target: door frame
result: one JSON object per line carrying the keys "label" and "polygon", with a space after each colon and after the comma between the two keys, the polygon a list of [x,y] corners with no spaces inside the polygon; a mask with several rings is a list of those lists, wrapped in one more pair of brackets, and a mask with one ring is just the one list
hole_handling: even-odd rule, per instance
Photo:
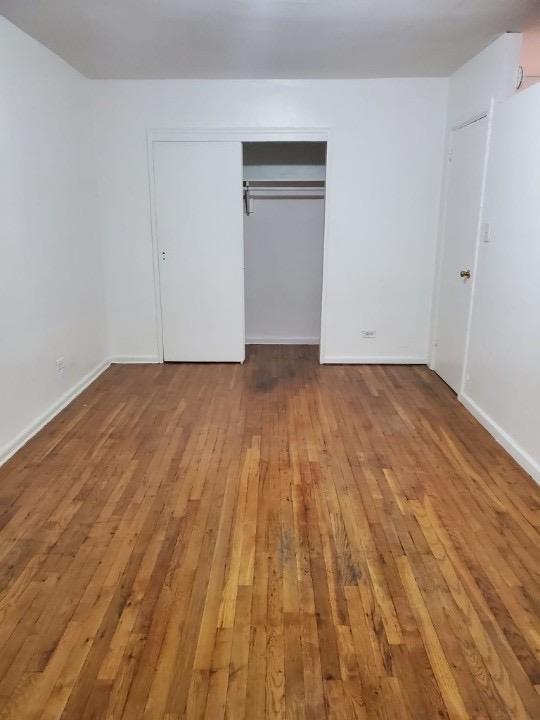
{"label": "door frame", "polygon": [[154,294],[154,306],[156,333],[156,354],[159,362],[164,363],[160,270],[158,256],[157,211],[156,206],[154,147],[154,142],[224,142],[229,141],[242,142],[326,142],[326,170],[325,193],[323,249],[323,265],[320,342],[320,362],[324,364],[326,357],[327,289],[328,268],[329,208],[331,165],[333,147],[331,130],[327,128],[273,128],[177,128],[169,129],[149,128],[146,132],[150,217]]}
{"label": "door frame", "polygon": [[473,307],[477,281],[478,261],[483,221],[483,215],[490,148],[495,101],[492,97],[488,110],[477,113],[469,118],[456,124],[449,128],[446,146],[446,160],[445,164],[436,258],[436,269],[434,282],[430,329],[429,368],[436,372],[436,365],[439,303],[442,275],[442,267],[444,255],[445,223],[446,225],[449,176],[449,166],[452,156],[454,133],[486,118],[487,125],[478,216],[474,242],[474,250],[472,266],[471,290],[467,314],[462,371],[457,393],[459,400],[463,395],[467,379],[467,374]]}

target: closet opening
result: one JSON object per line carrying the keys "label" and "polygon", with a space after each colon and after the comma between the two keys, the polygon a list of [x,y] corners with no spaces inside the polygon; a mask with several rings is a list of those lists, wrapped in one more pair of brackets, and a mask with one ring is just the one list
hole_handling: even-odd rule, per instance
{"label": "closet opening", "polygon": [[306,345],[319,346],[321,337],[321,317],[324,241],[326,165],[326,142],[243,142],[244,243],[245,323],[246,352],[249,357],[249,345]]}

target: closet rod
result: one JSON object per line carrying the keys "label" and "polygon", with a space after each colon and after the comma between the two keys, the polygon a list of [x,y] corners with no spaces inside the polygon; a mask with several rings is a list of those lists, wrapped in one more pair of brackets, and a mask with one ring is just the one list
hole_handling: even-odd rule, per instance
{"label": "closet rod", "polygon": [[243,181],[245,211],[248,216],[253,212],[252,199],[325,199],[325,181]]}
{"label": "closet rod", "polygon": [[310,188],[309,189],[325,189],[325,181],[313,180],[244,180],[243,182],[244,188],[257,189],[267,188],[274,189],[281,189],[285,188],[298,189]]}

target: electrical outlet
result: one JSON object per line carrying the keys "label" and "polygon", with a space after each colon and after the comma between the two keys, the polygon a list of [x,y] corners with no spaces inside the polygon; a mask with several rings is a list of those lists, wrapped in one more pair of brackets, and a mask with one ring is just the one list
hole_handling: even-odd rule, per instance
{"label": "electrical outlet", "polygon": [[56,368],[58,373],[63,373],[65,368],[65,364],[64,357],[61,357],[56,360]]}
{"label": "electrical outlet", "polygon": [[376,338],[376,330],[361,330],[361,337],[367,339],[372,339]]}

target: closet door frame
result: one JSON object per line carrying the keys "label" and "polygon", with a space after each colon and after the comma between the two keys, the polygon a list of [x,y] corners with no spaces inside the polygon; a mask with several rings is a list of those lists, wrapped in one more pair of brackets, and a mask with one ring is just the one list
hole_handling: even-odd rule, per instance
{"label": "closet door frame", "polygon": [[318,142],[326,142],[326,167],[322,289],[320,348],[320,362],[324,364],[326,357],[326,322],[328,262],[329,212],[331,168],[333,143],[330,128],[233,128],[229,129],[203,128],[199,129],[179,128],[175,129],[146,129],[150,208],[154,295],[154,304],[156,335],[156,352],[159,362],[164,362],[162,313],[157,227],[154,158],[154,143],[159,142]]}

